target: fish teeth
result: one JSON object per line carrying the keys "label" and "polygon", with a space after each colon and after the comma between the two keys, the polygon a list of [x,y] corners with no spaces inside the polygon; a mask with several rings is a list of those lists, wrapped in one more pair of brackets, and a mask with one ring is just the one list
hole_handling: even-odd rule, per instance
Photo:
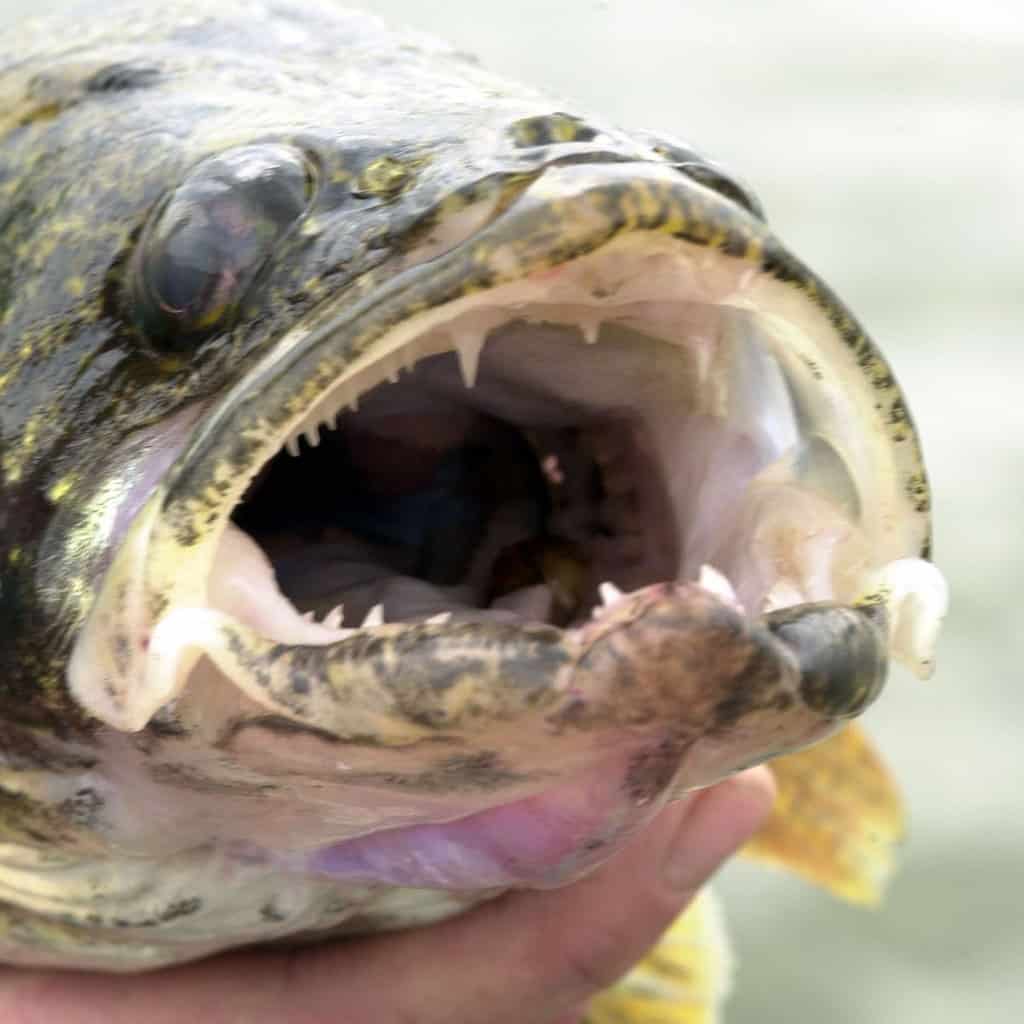
{"label": "fish teeth", "polygon": [[344,619],[343,612],[343,605],[338,605],[327,613],[322,621],[323,626],[330,629],[338,629],[342,628]]}
{"label": "fish teeth", "polygon": [[378,603],[369,610],[361,624],[361,628],[370,628],[380,626],[384,624],[384,614],[382,604]]}
{"label": "fish teeth", "polygon": [[408,344],[403,349],[401,355],[402,368],[411,373],[415,368],[416,363],[419,357],[419,352],[415,344]]}
{"label": "fish teeth", "polygon": [[477,333],[461,332],[452,336],[453,344],[458,360],[461,374],[465,388],[474,388],[477,379],[480,355],[486,340],[486,333]]}
{"label": "fish teeth", "polygon": [[928,678],[934,670],[934,649],[940,627],[948,609],[948,587],[940,571],[931,563],[922,559],[907,558],[891,562],[874,572],[868,580],[866,590],[857,603],[862,604],[882,603],[887,612],[890,650],[895,657],[921,678]]}
{"label": "fish teeth", "polygon": [[308,427],[302,432],[309,446],[314,448],[318,446],[320,442],[319,425],[315,425]]}
{"label": "fish teeth", "polygon": [[598,592],[603,605],[606,607],[621,599],[624,596],[622,591],[614,584],[609,581],[603,581],[598,588]]}
{"label": "fish teeth", "polygon": [[728,604],[738,608],[740,604],[734,588],[728,578],[722,573],[709,564],[705,564],[701,567],[697,581],[699,586]]}
{"label": "fish teeth", "polygon": [[447,625],[450,621],[452,617],[452,613],[450,611],[446,611],[434,615],[424,620],[425,624],[436,625]]}
{"label": "fish teeth", "polygon": [[299,455],[299,439],[297,435],[288,438],[285,444],[285,448],[289,455],[296,457]]}
{"label": "fish teeth", "polygon": [[586,344],[594,344],[597,342],[602,322],[599,318],[593,317],[587,317],[579,319],[577,326],[581,333]]}

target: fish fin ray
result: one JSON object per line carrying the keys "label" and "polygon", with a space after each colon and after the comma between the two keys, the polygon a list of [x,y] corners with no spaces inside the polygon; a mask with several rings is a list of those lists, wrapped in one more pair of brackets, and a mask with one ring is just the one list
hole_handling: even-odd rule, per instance
{"label": "fish fin ray", "polygon": [[896,849],[904,837],[904,808],[897,786],[862,729],[852,723],[823,743],[771,762],[779,792],[772,815],[755,837],[741,850],[744,856],[788,869],[853,904],[878,905],[894,866]]}
{"label": "fish fin ray", "polygon": [[586,1024],[719,1024],[721,1006],[730,988],[733,960],[721,910],[710,889],[706,886],[670,927],[647,956],[614,986],[591,1001],[585,1019]]}

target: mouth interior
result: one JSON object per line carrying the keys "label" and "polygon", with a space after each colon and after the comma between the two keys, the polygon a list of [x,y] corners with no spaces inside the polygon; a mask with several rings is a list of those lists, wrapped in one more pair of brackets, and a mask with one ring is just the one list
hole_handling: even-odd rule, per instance
{"label": "mouth interior", "polygon": [[[376,373],[326,399],[262,469],[235,510],[212,579],[211,602],[284,642],[317,642],[311,631],[296,631],[295,613],[330,630],[432,619],[496,618],[572,626],[618,595],[658,581],[696,578],[705,563],[725,572],[745,606],[758,613],[765,607],[832,597],[834,549],[853,532],[846,509],[795,480],[796,455],[806,450],[786,376],[760,337],[756,314],[707,300],[676,297],[662,285],[661,296],[597,306],[545,301],[479,308],[408,342]],[[280,594],[252,597],[262,588],[238,583],[241,575],[265,572],[268,559]],[[577,298],[580,276],[567,269],[552,290]],[[792,530],[794,511],[815,529]]]}
{"label": "mouth interior", "polygon": [[[602,581],[628,591],[676,575],[680,545],[667,487],[647,422],[636,400],[615,401],[608,385],[621,385],[621,371],[638,368],[658,343],[623,327],[605,329],[612,336],[591,350],[574,327],[518,321],[492,331],[483,349],[474,386],[465,386],[455,352],[430,356],[393,383],[381,384],[359,399],[358,411],[344,410],[335,427],[299,441],[297,457],[284,451],[268,464],[234,514],[234,521],[270,556],[281,591],[301,611],[322,619],[341,605],[346,624],[359,624],[378,606],[385,621],[413,621],[450,611],[454,617],[529,619],[565,626],[584,618],[597,601]],[[677,368],[688,385],[686,360]]]}

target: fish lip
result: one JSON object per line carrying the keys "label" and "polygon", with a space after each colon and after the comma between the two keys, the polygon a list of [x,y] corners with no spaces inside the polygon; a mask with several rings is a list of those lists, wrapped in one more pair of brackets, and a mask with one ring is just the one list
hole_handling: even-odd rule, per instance
{"label": "fish lip", "polygon": [[[608,164],[588,162],[549,167],[520,193],[494,220],[446,253],[379,282],[369,272],[360,296],[330,297],[289,332],[234,388],[213,404],[196,429],[192,439],[135,520],[121,554],[128,548],[129,579],[118,581],[113,606],[93,610],[123,623],[106,652],[107,677],[102,685],[111,699],[101,716],[123,728],[142,728],[155,707],[125,715],[118,708],[129,679],[143,668],[153,627],[176,602],[181,577],[206,580],[213,546],[251,477],[281,448],[281,437],[338,381],[348,366],[387,334],[409,324],[418,314],[452,307],[461,299],[486,293],[593,254],[621,238],[640,235],[674,239],[744,262],[750,269],[788,281],[805,281],[829,317],[855,322],[821,282],[779,244],[765,224],[735,202],[661,164],[629,162]],[[920,544],[927,533],[927,515],[915,522]],[[72,657],[72,689],[78,674]],[[108,579],[99,604],[112,588]]]}

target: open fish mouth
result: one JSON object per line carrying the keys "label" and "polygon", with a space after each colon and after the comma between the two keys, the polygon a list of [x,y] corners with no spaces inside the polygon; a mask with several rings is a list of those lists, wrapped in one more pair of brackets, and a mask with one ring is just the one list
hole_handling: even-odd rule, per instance
{"label": "open fish mouth", "polygon": [[[741,205],[659,164],[551,166],[512,197],[479,210],[407,255],[389,277],[324,305],[275,344],[232,390],[201,411],[185,445],[129,526],[74,651],[69,681],[83,707],[118,730],[137,730],[227,679],[252,720],[285,722],[326,740],[398,752],[440,738],[459,743],[464,756],[499,753],[504,780],[486,795],[416,817],[397,811],[389,824],[430,831],[432,821],[483,815],[469,844],[476,851],[492,828],[530,843],[532,832],[499,816],[573,817],[576,840],[587,830],[559,796],[537,810],[537,793],[616,765],[610,776],[640,804],[822,738],[878,695],[890,653],[926,674],[945,598],[941,578],[927,560],[926,488],[913,429],[888,368],[838,300]],[[316,861],[331,876],[455,886],[508,883],[508,872],[465,860],[442,866],[437,835],[423,833],[420,865],[404,876],[384,846],[326,845]],[[561,865],[569,840],[559,831],[558,850],[515,854]],[[587,828],[606,818],[612,797],[591,796]]]}

